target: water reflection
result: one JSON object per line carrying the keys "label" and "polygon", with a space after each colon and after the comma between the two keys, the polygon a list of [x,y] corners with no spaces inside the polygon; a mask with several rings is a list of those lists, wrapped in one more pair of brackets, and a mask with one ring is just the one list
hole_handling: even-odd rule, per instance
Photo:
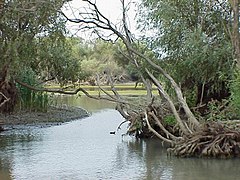
{"label": "water reflection", "polygon": [[10,129],[1,133],[0,138],[0,179],[3,180],[18,179],[17,177],[15,178],[14,172],[17,166],[24,166],[25,160],[20,164],[16,162],[20,159],[21,159],[22,155],[26,153],[28,157],[29,156],[32,156],[31,152],[33,152],[32,150],[37,147],[33,146],[34,142],[38,142],[42,141],[41,135],[40,131],[42,130],[31,126],[17,126],[13,129]]}
{"label": "water reflection", "polygon": [[9,159],[11,158],[2,158],[1,156],[0,161],[0,179],[3,180],[10,180],[12,179],[11,168],[12,164],[11,166],[11,162],[9,162]]}
{"label": "water reflection", "polygon": [[195,178],[193,179],[200,180],[211,179],[224,180],[228,179],[235,180],[239,179],[240,175],[240,169],[239,165],[240,161],[239,159],[230,159],[226,160],[214,159],[194,159],[196,158],[183,159],[179,158],[175,159],[174,157],[173,162],[173,179],[186,180],[191,180],[194,176]]}
{"label": "water reflection", "polygon": [[123,169],[134,168],[138,170],[135,174],[135,176],[130,178],[136,179],[151,180],[159,179],[164,180],[209,180],[207,179],[216,180],[227,180],[225,179],[235,180],[239,179],[240,175],[240,165],[239,167],[240,159],[230,159],[226,160],[222,159],[209,159],[187,158],[179,158],[171,156],[167,156],[166,148],[161,145],[158,140],[153,139],[149,140],[129,141],[125,142],[123,146],[119,146],[116,151],[116,167],[120,167]]}
{"label": "water reflection", "polygon": [[[153,180],[157,179],[166,180],[200,180],[204,179],[219,180],[227,179],[234,180],[240,177],[240,159],[221,160],[213,159],[197,159],[193,158],[185,159],[167,156],[166,149],[157,139],[141,140],[137,140],[133,137],[125,136],[121,136],[126,132],[127,124],[123,125],[122,130],[116,132],[116,135],[110,135],[109,131],[114,131],[123,120],[119,113],[112,109],[107,109],[94,111],[95,104],[88,108],[93,112],[92,116],[71,122],[58,126],[46,127],[42,128],[29,126],[18,126],[16,129],[7,131],[0,134],[0,179],[6,180],[11,179],[27,179],[25,180],[34,179],[65,179],[69,180],[88,179],[110,179]],[[104,106],[112,106],[112,104],[108,104],[104,103]]]}
{"label": "water reflection", "polygon": [[150,140],[137,140],[133,139],[125,142],[124,141],[122,145],[117,148],[116,159],[116,167],[120,167],[124,170],[128,169],[132,171],[133,168],[136,171],[133,178],[132,176],[131,179],[141,179],[145,180],[164,179],[172,179],[172,168],[171,161],[169,161],[169,157],[166,156],[166,151],[165,149],[158,140],[153,139],[149,141]]}
{"label": "water reflection", "polygon": [[65,106],[63,105],[68,105],[72,106],[81,107],[85,109],[89,112],[95,112],[99,111],[103,109],[111,109],[115,108],[115,103],[104,100],[101,100],[101,101],[89,98],[86,96],[82,96],[80,97],[76,96],[60,95],[56,95],[54,99],[54,104],[56,105]]}
{"label": "water reflection", "polygon": [[12,142],[11,141],[9,142],[5,137],[4,139],[2,135],[0,137],[0,179],[3,180],[8,180],[12,179],[11,176],[12,176],[11,173],[12,162],[12,158],[11,154],[6,154],[5,152],[6,150]]}

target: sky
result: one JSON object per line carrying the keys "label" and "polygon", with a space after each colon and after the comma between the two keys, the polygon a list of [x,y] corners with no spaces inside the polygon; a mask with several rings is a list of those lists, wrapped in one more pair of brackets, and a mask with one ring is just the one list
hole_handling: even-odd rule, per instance
{"label": "sky", "polygon": [[[103,14],[106,17],[110,19],[113,23],[114,24],[121,22],[122,10],[121,1],[119,0],[95,0],[98,8]],[[68,17],[73,18],[77,17],[77,16],[79,9],[83,9],[85,3],[80,0],[74,0],[68,3],[67,3],[63,9],[64,12]],[[126,0],[126,3],[131,2],[132,2],[130,8],[128,12],[129,28],[133,33],[137,33],[136,26],[136,14],[137,10],[136,6],[135,6],[137,2],[140,2],[140,0]],[[88,34],[81,32],[77,32],[78,28],[78,24],[68,23],[67,25],[71,33],[71,34],[75,34],[78,36],[85,37],[83,36],[88,36]]]}

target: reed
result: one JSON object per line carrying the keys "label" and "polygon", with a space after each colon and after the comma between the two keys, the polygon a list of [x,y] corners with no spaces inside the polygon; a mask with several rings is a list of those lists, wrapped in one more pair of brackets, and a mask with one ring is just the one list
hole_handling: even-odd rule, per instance
{"label": "reed", "polygon": [[[46,112],[50,103],[50,99],[48,94],[44,92],[36,92],[29,89],[25,87],[18,85],[19,97],[18,105],[19,109],[19,110],[36,111]],[[41,87],[38,83],[36,75],[31,69],[24,69],[19,76],[19,77],[21,81],[33,86]]]}

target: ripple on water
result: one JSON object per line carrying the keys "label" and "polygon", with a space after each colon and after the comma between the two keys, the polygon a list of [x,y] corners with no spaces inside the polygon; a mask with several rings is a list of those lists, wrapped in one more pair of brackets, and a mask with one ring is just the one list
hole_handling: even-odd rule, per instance
{"label": "ripple on water", "polygon": [[90,117],[57,126],[41,128],[26,127],[8,131],[1,134],[0,141],[0,174],[3,172],[13,179],[21,180],[38,179],[49,179],[53,180],[64,179],[68,180],[75,179],[129,179],[138,180],[138,179],[151,180],[158,179],[169,180],[202,179],[211,177],[211,179],[237,179],[240,175],[240,159],[230,160],[188,159],[184,159],[166,156],[166,152],[159,141],[154,139],[146,140],[136,140],[132,137],[122,136],[126,131],[127,124],[119,131],[114,135],[109,134],[110,131],[115,131],[117,127],[123,120],[117,111],[109,109],[95,113]]}

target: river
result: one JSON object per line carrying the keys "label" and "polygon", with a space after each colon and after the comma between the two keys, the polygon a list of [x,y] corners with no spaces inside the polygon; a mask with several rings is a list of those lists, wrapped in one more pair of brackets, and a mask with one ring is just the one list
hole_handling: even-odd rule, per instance
{"label": "river", "polygon": [[[155,139],[143,140],[137,140],[133,137],[123,136],[126,131],[127,125],[126,123],[121,130],[117,131],[117,126],[124,120],[114,108],[113,104],[105,101],[100,102],[83,97],[77,98],[69,97],[63,99],[64,103],[81,106],[93,114],[89,117],[74,121],[57,126],[48,127],[20,126],[14,129],[6,131],[0,134],[0,180],[16,179],[17,180],[98,180],[112,179],[121,180],[153,180],[157,179],[164,180],[237,180],[240,176],[240,159],[219,160],[215,159],[180,158],[168,156],[165,149],[159,141]],[[115,131],[115,135],[109,133]]]}

